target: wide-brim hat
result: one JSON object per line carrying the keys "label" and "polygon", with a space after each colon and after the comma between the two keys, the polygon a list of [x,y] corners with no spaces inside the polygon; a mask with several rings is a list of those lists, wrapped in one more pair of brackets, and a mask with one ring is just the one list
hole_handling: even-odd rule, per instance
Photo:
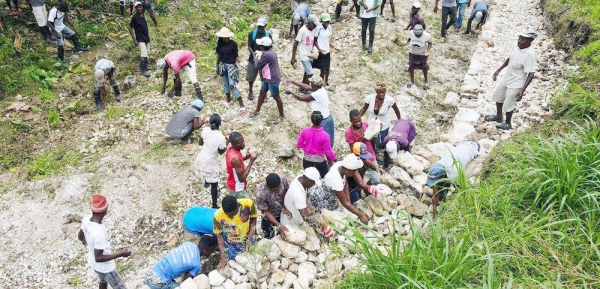
{"label": "wide-brim hat", "polygon": [[235,34],[232,32],[226,27],[222,27],[217,33],[215,33],[216,36],[222,38],[226,38],[233,37]]}

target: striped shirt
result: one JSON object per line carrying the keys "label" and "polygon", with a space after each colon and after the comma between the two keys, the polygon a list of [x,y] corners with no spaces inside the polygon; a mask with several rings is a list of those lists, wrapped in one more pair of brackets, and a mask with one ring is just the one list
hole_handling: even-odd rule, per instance
{"label": "striped shirt", "polygon": [[191,130],[191,128],[188,128],[188,124],[195,118],[200,116],[200,112],[195,108],[190,105],[182,108],[174,115],[172,117],[168,123],[165,129],[166,134],[174,138],[182,138],[188,134]]}
{"label": "striped shirt", "polygon": [[163,282],[167,283],[171,280],[178,277],[182,274],[188,272],[193,276],[198,275],[202,267],[200,251],[197,245],[191,242],[183,242],[181,245],[168,252],[167,255],[156,263],[153,268]]}

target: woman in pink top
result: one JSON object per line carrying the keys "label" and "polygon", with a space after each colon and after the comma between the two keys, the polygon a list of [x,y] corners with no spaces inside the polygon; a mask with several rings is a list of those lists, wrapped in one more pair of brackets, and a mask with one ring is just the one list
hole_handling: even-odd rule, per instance
{"label": "woman in pink top", "polygon": [[305,169],[308,167],[316,167],[322,178],[326,175],[332,162],[336,161],[336,157],[331,147],[329,134],[322,129],[321,124],[323,117],[320,111],[313,111],[311,118],[312,126],[305,128],[301,131],[296,145],[298,149],[304,149],[303,168]]}
{"label": "woman in pink top", "polygon": [[163,82],[161,94],[165,94],[166,84],[168,77],[168,71],[170,67],[173,71],[174,75],[174,86],[169,92],[168,97],[181,96],[181,86],[180,71],[187,75],[190,81],[194,85],[196,94],[198,99],[203,100],[201,89],[197,80],[195,64],[195,56],[191,51],[185,50],[176,50],[169,53],[163,58],[157,60],[157,69],[163,71]]}

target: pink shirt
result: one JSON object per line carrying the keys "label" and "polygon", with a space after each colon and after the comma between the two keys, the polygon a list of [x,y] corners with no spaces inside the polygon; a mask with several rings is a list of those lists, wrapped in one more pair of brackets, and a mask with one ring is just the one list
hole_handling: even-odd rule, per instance
{"label": "pink shirt", "polygon": [[337,159],[331,148],[329,135],[320,127],[317,129],[311,126],[305,128],[301,131],[296,145],[298,149],[303,149],[305,154],[313,155],[318,156],[326,155],[329,160],[334,161]]}
{"label": "pink shirt", "polygon": [[[345,135],[346,142],[351,146],[356,142],[361,142],[365,143],[368,152],[372,154],[371,160],[370,158],[369,161],[374,162],[376,161],[376,157],[373,146],[371,141],[364,141],[362,140],[363,136],[354,133],[352,125],[350,125],[350,127],[346,130]],[[362,124],[362,132],[364,136],[364,133],[368,127],[368,123],[363,121]]]}
{"label": "pink shirt", "polygon": [[172,69],[175,74],[178,74],[182,67],[186,65],[190,62],[195,59],[195,55],[191,51],[185,50],[176,50],[167,54],[164,59],[168,66]]}

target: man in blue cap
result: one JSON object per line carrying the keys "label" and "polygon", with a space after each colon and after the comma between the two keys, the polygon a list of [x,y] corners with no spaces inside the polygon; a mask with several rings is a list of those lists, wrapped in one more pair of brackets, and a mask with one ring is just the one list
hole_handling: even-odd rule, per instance
{"label": "man in blue cap", "polygon": [[426,182],[426,195],[432,198],[433,212],[434,218],[436,215],[436,209],[440,201],[443,201],[452,183],[458,180],[460,172],[464,172],[469,163],[478,156],[480,145],[477,141],[464,141],[452,149],[437,162],[431,165],[428,170],[428,178]]}
{"label": "man in blue cap", "polygon": [[204,102],[199,99],[195,99],[191,105],[182,107],[176,114],[172,116],[165,129],[165,133],[173,138],[180,139],[182,144],[187,144],[191,143],[190,136],[192,135],[193,131],[199,129],[207,121],[204,119],[200,120],[200,112],[204,107]]}

